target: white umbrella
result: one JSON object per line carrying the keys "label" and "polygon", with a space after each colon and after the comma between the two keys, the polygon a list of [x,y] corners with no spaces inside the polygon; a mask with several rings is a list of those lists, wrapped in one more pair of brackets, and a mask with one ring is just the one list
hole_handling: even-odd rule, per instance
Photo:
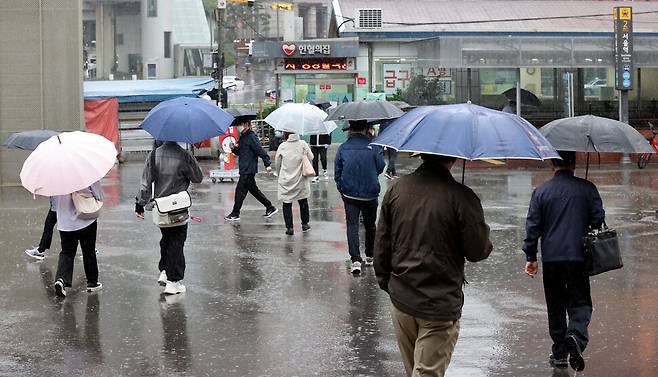
{"label": "white umbrella", "polygon": [[267,116],[264,120],[276,130],[304,135],[311,135],[326,134],[330,133],[337,128],[335,122],[325,122],[327,114],[316,106],[304,103],[287,103]]}
{"label": "white umbrella", "polygon": [[45,196],[65,195],[85,188],[104,177],[114,165],[117,153],[114,144],[103,136],[84,132],[77,131],[63,133],[53,137],[41,143],[28,157],[23,165],[20,175],[22,185],[29,191],[34,194]]}

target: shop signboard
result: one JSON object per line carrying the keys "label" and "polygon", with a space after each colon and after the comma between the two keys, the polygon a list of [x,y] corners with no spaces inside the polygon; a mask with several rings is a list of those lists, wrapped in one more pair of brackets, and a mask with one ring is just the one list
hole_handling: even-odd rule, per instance
{"label": "shop signboard", "polygon": [[348,69],[348,64],[347,59],[325,58],[326,59],[319,58],[321,59],[286,59],[284,62],[284,70],[321,71],[343,71]]}
{"label": "shop signboard", "polygon": [[631,90],[633,87],[633,30],[632,7],[614,7],[614,26],[615,44],[614,48],[615,58],[615,75],[616,79],[615,87],[619,90]]}
{"label": "shop signboard", "polygon": [[407,63],[402,64],[398,63],[382,63],[383,71],[384,92],[387,94],[394,94],[399,90],[403,91],[406,90],[412,78],[417,75],[421,75],[428,79],[436,79],[441,95],[452,95],[452,80],[449,69],[438,67],[412,67],[412,65]]}
{"label": "shop signboard", "polygon": [[358,56],[359,50],[358,40],[344,40],[326,39],[324,40],[288,41],[281,42],[271,41],[255,41],[252,46],[252,52],[254,57],[261,58],[316,58],[322,57],[341,58],[353,58]]}

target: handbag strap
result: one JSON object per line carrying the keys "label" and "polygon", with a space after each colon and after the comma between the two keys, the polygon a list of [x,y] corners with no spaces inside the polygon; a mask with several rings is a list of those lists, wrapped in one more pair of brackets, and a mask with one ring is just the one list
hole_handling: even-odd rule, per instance
{"label": "handbag strap", "polygon": [[151,179],[152,199],[155,199],[155,183],[157,175],[157,170],[155,165],[156,161],[155,155],[158,148],[154,148],[150,155],[150,163]]}

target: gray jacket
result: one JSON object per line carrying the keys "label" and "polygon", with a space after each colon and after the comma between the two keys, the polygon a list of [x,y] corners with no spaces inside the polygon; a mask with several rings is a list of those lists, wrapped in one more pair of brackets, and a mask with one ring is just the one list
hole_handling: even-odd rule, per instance
{"label": "gray jacket", "polygon": [[[188,189],[191,182],[194,183],[201,183],[203,176],[201,170],[195,158],[182,148],[176,142],[165,142],[164,144],[151,152],[155,154],[156,175],[155,184],[155,198],[168,196]],[[140,190],[136,199],[138,204],[144,206],[152,199],[152,185],[153,181],[151,165],[151,155],[150,153],[146,160],[142,176]]]}

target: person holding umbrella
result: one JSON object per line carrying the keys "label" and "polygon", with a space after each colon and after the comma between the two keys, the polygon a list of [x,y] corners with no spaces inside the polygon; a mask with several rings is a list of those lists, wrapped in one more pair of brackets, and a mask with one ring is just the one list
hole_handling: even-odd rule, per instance
{"label": "person holding umbrella", "polygon": [[235,202],[232,211],[224,218],[228,221],[240,221],[240,211],[247,194],[250,193],[265,207],[265,212],[264,217],[270,218],[279,211],[265,195],[261,192],[256,183],[255,176],[258,171],[258,158],[261,158],[268,173],[272,172],[271,161],[269,156],[260,143],[258,138],[252,129],[248,118],[238,118],[238,123],[241,130],[241,134],[237,144],[231,143],[232,152],[239,158],[239,172],[240,176],[237,183],[235,191]]}
{"label": "person holding umbrella", "polygon": [[293,201],[298,201],[300,209],[300,213],[302,225],[302,232],[306,232],[310,230],[309,222],[310,218],[308,199],[311,191],[310,186],[309,177],[303,174],[303,159],[305,158],[310,162],[313,158],[313,154],[307,143],[299,138],[297,134],[284,132],[284,142],[280,145],[275,157],[275,168],[278,178],[278,197],[283,203],[283,212],[286,229],[286,235],[292,236],[294,234],[293,223],[292,205]]}
{"label": "person holding umbrella", "polygon": [[[145,163],[139,192],[136,198],[135,213],[138,218],[144,219],[145,206],[153,200],[183,193],[188,190],[191,183],[200,183],[204,177],[195,158],[182,148],[178,142],[194,144],[225,133],[235,118],[205,99],[181,97],[163,102],[152,109],[140,126],[152,135],[161,145],[156,142]],[[162,237],[160,243],[160,260],[158,266],[160,272],[158,283],[165,286],[164,294],[178,294],[187,292],[183,282],[185,270],[184,244],[187,236],[189,212],[185,209],[175,221],[157,221]]]}
{"label": "person holding umbrella", "polygon": [[365,265],[370,267],[373,263],[373,252],[375,236],[375,227],[380,189],[378,177],[384,170],[385,164],[381,148],[369,146],[370,140],[367,135],[369,126],[366,120],[354,120],[349,122],[349,130],[350,134],[348,140],[339,147],[335,157],[335,173],[334,177],[337,188],[344,202],[347,231],[348,246],[351,263],[351,272],[356,275],[361,273],[363,260],[361,257],[359,241],[359,220],[362,213],[365,230]]}
{"label": "person holding umbrella", "polygon": [[[66,288],[71,287],[75,253],[79,242],[82,250],[85,272],[87,279],[87,291],[91,292],[101,289],[102,285],[98,280],[98,269],[95,250],[98,212],[102,206],[103,193],[99,182],[114,165],[117,153],[114,143],[99,135],[77,131],[64,133],[54,136],[43,142],[30,154],[23,165],[20,175],[22,185],[33,194],[52,197],[57,214],[57,225],[60,235],[62,249],[60,254],[54,287],[57,296],[65,297],[67,293]],[[92,207],[94,211],[86,211]]]}

